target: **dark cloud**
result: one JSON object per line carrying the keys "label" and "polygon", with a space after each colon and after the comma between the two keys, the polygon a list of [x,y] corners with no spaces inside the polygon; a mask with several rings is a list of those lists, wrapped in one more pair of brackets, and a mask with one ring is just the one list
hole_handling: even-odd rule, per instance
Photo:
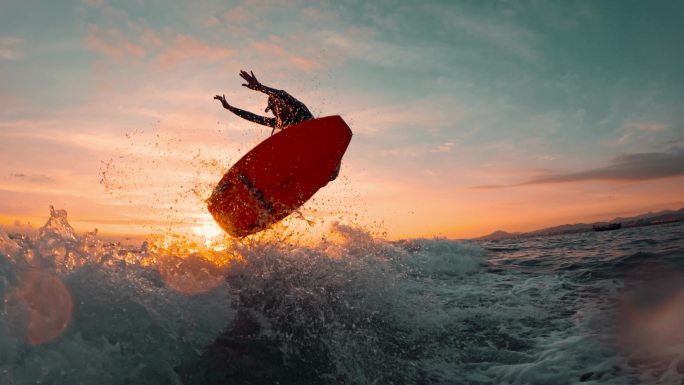
{"label": "dark cloud", "polygon": [[678,148],[672,151],[664,153],[644,153],[628,154],[617,157],[607,166],[575,172],[552,174],[530,180],[520,184],[525,185],[559,183],[594,180],[631,181],[647,180],[679,176],[684,175],[684,148]]}
{"label": "dark cloud", "polygon": [[29,175],[22,173],[13,173],[9,176],[25,181],[32,183],[45,184],[53,183],[57,180],[49,176],[40,174],[35,174]]}
{"label": "dark cloud", "polygon": [[477,185],[479,186],[475,186],[471,187],[471,189],[482,190],[501,189],[500,188],[510,187],[511,186],[501,185]]}

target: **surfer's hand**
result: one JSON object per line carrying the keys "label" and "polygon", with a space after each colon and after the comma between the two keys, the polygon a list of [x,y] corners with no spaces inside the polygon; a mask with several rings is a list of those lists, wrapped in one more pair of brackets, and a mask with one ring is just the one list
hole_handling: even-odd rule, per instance
{"label": "surfer's hand", "polygon": [[245,71],[243,70],[241,71],[240,72],[240,76],[248,83],[243,83],[242,85],[250,89],[254,90],[258,90],[261,86],[261,85],[251,70],[249,74]]}
{"label": "surfer's hand", "polygon": [[213,98],[220,101],[221,101],[222,104],[224,108],[228,108],[229,106],[228,102],[226,100],[225,95],[217,95]]}

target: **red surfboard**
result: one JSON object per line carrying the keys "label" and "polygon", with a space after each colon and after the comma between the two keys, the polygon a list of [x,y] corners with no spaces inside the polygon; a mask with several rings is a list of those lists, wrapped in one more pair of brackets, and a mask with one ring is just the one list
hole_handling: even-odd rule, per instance
{"label": "red surfboard", "polygon": [[216,221],[226,232],[235,237],[243,237],[262,230],[283,219],[311,198],[317,191],[328,183],[340,162],[351,140],[352,131],[340,116],[330,116],[303,122],[289,127],[269,137],[254,148],[233,165],[218,183],[207,203],[208,209]]}

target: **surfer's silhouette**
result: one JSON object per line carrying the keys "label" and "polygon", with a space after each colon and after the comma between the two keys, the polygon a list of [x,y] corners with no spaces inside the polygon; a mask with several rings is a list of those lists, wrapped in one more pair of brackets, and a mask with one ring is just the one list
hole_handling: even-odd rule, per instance
{"label": "surfer's silhouette", "polygon": [[260,83],[252,72],[240,71],[240,76],[247,82],[242,85],[250,89],[268,94],[268,104],[264,112],[270,111],[274,114],[275,118],[260,116],[252,113],[232,106],[228,103],[224,95],[217,95],[213,98],[220,101],[224,108],[247,120],[273,128],[271,135],[277,130],[281,130],[298,123],[314,118],[304,103],[298,100],[285,91],[271,88]]}
{"label": "surfer's silhouette", "polygon": [[[268,96],[268,102],[265,112],[271,111],[275,117],[268,117],[262,116],[240,109],[229,104],[224,95],[216,95],[214,99],[219,100],[224,108],[242,118],[265,126],[272,127],[271,135],[288,127],[314,118],[305,104],[295,98],[285,91],[268,87],[260,83],[252,71],[248,72],[241,70],[239,75],[247,82],[242,84],[244,87],[267,94]],[[341,169],[339,164],[330,178],[330,181],[336,179]]]}

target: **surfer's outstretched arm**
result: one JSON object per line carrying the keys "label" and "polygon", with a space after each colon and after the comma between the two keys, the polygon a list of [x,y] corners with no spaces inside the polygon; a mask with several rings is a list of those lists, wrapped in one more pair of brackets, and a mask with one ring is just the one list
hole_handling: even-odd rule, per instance
{"label": "surfer's outstretched arm", "polygon": [[224,108],[232,112],[238,116],[244,119],[263,125],[270,127],[275,128],[276,123],[276,119],[257,115],[247,111],[231,106],[226,100],[224,95],[217,95],[213,98],[220,101]]}
{"label": "surfer's outstretched arm", "polygon": [[249,74],[245,71],[241,71],[240,75],[247,83],[241,84],[244,86],[253,90],[259,91],[277,99],[285,105],[289,106],[298,115],[298,121],[313,119],[313,116],[305,105],[285,91],[268,87],[260,83],[251,70]]}
{"label": "surfer's outstretched arm", "polygon": [[278,94],[283,92],[283,91],[271,88],[264,85],[259,82],[251,70],[249,74],[245,70],[240,71],[240,75],[247,83],[241,84],[250,89],[265,93],[270,96],[278,96]]}

